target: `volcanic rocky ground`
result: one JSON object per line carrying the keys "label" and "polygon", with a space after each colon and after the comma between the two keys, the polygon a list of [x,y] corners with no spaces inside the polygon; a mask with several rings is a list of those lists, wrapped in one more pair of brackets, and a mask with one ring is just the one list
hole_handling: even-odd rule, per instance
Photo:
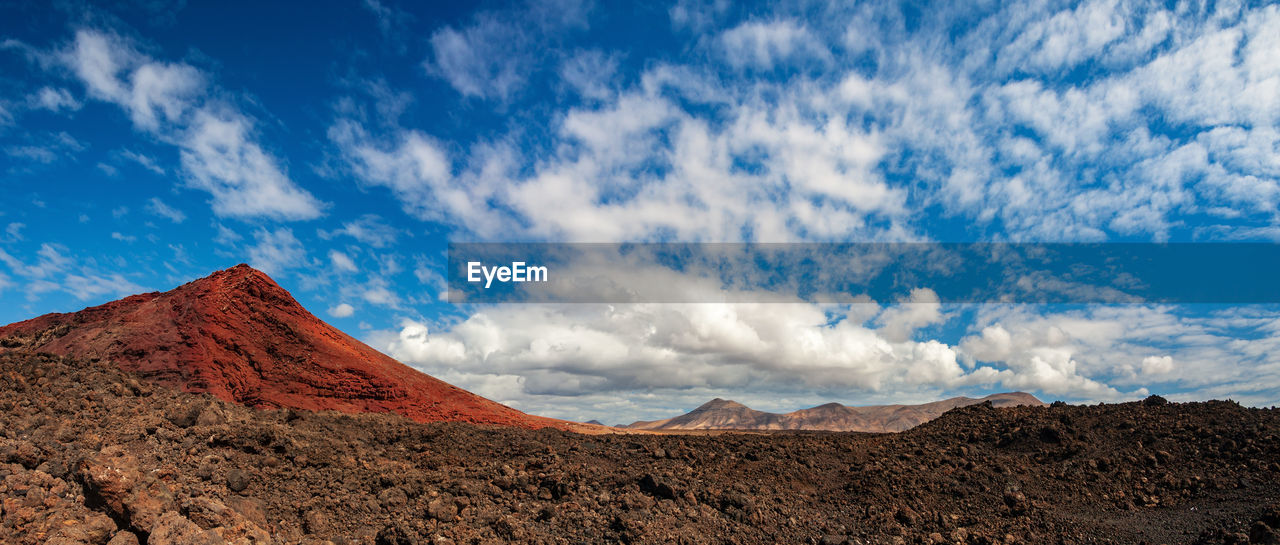
{"label": "volcanic rocky ground", "polygon": [[147,382],[109,362],[13,351],[0,356],[0,544],[379,543],[1186,543],[1275,543],[1280,517],[1280,413],[1223,402],[1168,404],[1157,398],[1120,405],[993,408],[985,404],[956,409],[923,426],[897,434],[801,433],[717,433],[674,435],[585,435],[550,428],[539,430],[460,423],[420,423],[392,414],[348,414],[287,409],[256,409]]}

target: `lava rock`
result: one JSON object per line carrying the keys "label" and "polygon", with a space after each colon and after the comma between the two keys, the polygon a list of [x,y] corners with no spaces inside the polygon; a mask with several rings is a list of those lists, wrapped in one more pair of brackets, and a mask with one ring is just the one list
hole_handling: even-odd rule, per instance
{"label": "lava rock", "polygon": [[249,476],[245,471],[238,469],[234,469],[227,473],[226,484],[231,491],[239,493],[247,489],[250,481]]}
{"label": "lava rock", "polygon": [[643,475],[638,484],[641,490],[656,497],[666,499],[676,499],[678,495],[675,489],[665,481],[661,480],[651,473]]}
{"label": "lava rock", "polygon": [[427,513],[431,518],[441,522],[451,522],[457,517],[458,511],[458,507],[452,498],[441,496],[430,501],[427,506]]}

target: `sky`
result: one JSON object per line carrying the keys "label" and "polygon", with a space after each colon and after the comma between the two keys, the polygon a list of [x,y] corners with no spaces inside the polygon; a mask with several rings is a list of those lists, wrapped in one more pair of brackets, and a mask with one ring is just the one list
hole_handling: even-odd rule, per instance
{"label": "sky", "polygon": [[318,317],[431,375],[537,415],[618,423],[674,416],[717,396],[783,412],[824,403],[919,402],[1018,389],[1051,401],[1118,402],[1158,393],[1175,400],[1228,398],[1259,407],[1280,403],[1280,307],[1273,305],[940,305],[924,285],[908,304],[844,306],[812,303],[459,305],[447,302],[444,277],[448,242],[1280,242],[1280,5],[1229,2],[645,2],[643,6],[573,1],[429,3],[374,0],[286,3],[139,0],[130,2],[4,2],[0,17],[0,323],[83,308],[134,293],[166,289],[244,261],[268,273]]}

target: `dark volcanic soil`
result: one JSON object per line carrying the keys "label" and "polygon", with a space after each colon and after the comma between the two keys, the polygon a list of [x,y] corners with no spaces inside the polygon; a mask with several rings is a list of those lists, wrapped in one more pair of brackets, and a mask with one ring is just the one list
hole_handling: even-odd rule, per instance
{"label": "dark volcanic soil", "polygon": [[0,356],[0,543],[212,544],[217,543],[503,543],[1275,543],[1280,521],[1280,411],[1242,408],[1234,403],[1160,404],[1158,399],[1121,405],[1018,408],[967,407],[902,434],[580,435],[562,431],[485,427],[461,423],[419,424],[394,415],[257,410],[145,383],[107,363],[8,353]]}

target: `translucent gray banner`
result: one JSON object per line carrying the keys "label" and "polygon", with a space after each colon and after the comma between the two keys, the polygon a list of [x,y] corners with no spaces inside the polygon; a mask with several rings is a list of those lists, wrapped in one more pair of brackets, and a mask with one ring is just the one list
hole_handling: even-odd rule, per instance
{"label": "translucent gray banner", "polygon": [[565,244],[551,243],[451,243],[448,249],[448,299],[455,303],[679,303],[744,302],[896,303],[903,302],[977,303],[1280,303],[1280,244],[1179,243],[1163,244],[1145,243],[809,243],[787,244],[687,243]]}

